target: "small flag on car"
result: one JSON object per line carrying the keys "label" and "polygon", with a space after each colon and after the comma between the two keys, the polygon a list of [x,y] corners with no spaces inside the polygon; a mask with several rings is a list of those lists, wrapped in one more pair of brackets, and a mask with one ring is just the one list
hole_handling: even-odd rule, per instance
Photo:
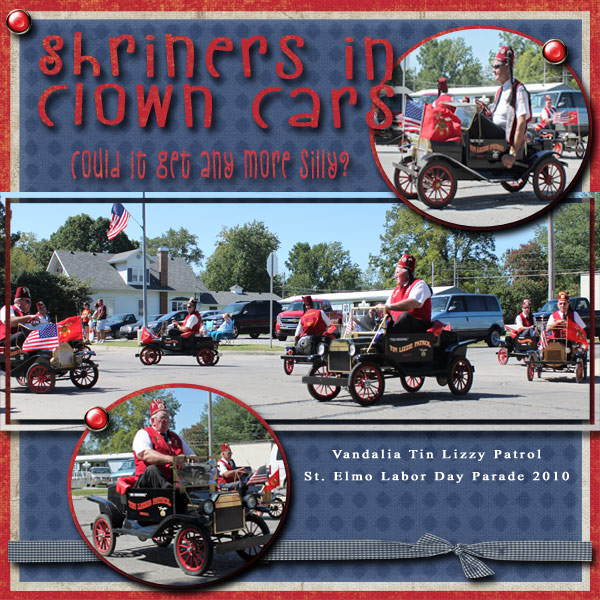
{"label": "small flag on car", "polygon": [[143,344],[147,344],[160,339],[160,337],[154,334],[146,328],[142,326],[142,331],[141,335],[140,340]]}
{"label": "small flag on car", "polygon": [[543,350],[544,349],[548,347],[548,341],[547,337],[546,332],[543,328],[540,334],[540,339],[538,345],[539,348]]}
{"label": "small flag on car", "polygon": [[261,466],[257,471],[255,471],[247,482],[247,485],[263,484],[268,481],[268,476],[267,471],[265,466]]}
{"label": "small flag on car", "polygon": [[52,350],[58,347],[59,343],[57,324],[51,323],[33,331],[28,335],[23,344],[22,349],[24,351],[30,351],[43,349]]}
{"label": "small flag on car", "polygon": [[111,214],[112,215],[109,229],[107,233],[107,237],[110,241],[113,239],[126,228],[130,215],[121,203],[116,203],[112,205]]}
{"label": "small flag on car", "polygon": [[275,473],[271,474],[265,487],[269,489],[269,490],[273,490],[278,487],[279,487],[280,483],[280,481],[279,468]]}

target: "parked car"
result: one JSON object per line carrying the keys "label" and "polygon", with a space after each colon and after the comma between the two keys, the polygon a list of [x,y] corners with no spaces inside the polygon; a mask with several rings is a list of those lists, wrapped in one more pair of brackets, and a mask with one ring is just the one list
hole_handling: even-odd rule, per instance
{"label": "parked car", "polygon": [[[143,317],[134,323],[125,325],[120,328],[119,332],[119,336],[130,340],[137,338],[137,331],[142,327],[143,323]],[[156,321],[158,319],[163,315],[160,314],[148,316],[148,322]]]}
{"label": "parked car", "polygon": [[165,329],[173,318],[178,321],[184,320],[188,314],[186,310],[180,310],[178,311],[173,311],[164,315],[153,321],[148,323],[148,327],[154,334],[158,335],[164,325]]}
{"label": "parked car", "polygon": [[200,313],[201,317],[202,317],[203,321],[208,320],[212,320],[215,316],[219,315],[223,312],[219,310],[209,310]]}
{"label": "parked car", "polygon": [[[571,125],[572,130],[576,132],[580,130],[581,136],[587,136],[589,132],[589,117],[587,108],[583,94],[581,90],[569,89],[568,90],[550,91],[531,95],[532,115],[534,121],[538,121],[541,116],[541,112],[545,105],[545,98],[548,94],[552,99],[552,105],[560,112],[566,113],[577,109],[579,122],[579,129],[577,125]],[[557,124],[557,130],[566,130],[565,126],[561,124]]]}
{"label": "parked car", "polygon": [[[294,336],[296,328],[300,319],[304,312],[304,307],[302,298],[291,302],[288,308],[277,315],[275,331],[279,340],[284,341],[290,336]],[[315,309],[323,310],[333,324],[341,324],[343,315],[341,311],[337,311],[333,309],[329,300],[313,298]]]}
{"label": "parked car", "polygon": [[119,336],[119,331],[123,325],[132,324],[136,322],[137,318],[134,314],[130,313],[124,313],[111,316],[107,319],[103,329],[106,335],[110,335],[116,340]]}
{"label": "parked car", "polygon": [[111,472],[109,467],[93,467],[86,473],[86,485],[87,487],[91,486],[94,487],[97,485],[104,485],[108,486],[111,481]]}
{"label": "parked car", "polygon": [[[235,338],[240,334],[248,334],[253,338],[257,338],[261,334],[268,334],[270,329],[269,323],[270,307],[270,300],[255,300],[253,301],[243,301],[230,304],[221,310],[219,315],[215,316],[212,326],[213,330],[218,328],[223,322],[223,313],[231,313],[234,326],[233,338]],[[281,304],[277,301],[273,301],[272,316],[273,316],[272,329],[274,335],[276,327],[276,318],[282,309]]]}
{"label": "parked car", "polygon": [[504,323],[502,310],[498,298],[494,295],[462,293],[464,294],[441,294],[432,296],[432,320],[439,320],[450,325],[453,331],[457,333],[460,339],[468,339],[485,340],[490,347],[497,347],[501,340],[501,336],[504,332]]}
{"label": "parked car", "polygon": [[[570,307],[579,314],[586,326],[585,331],[588,338],[590,337],[590,304],[588,299],[584,297],[570,297]],[[537,312],[533,314],[536,322],[541,321],[546,322],[553,313],[558,310],[557,299],[552,299],[545,303]],[[595,333],[600,333],[600,311],[594,311]]]}
{"label": "parked car", "polygon": [[110,475],[110,483],[116,483],[117,479],[121,477],[125,477],[134,475],[135,471],[135,463],[134,459],[130,459],[123,462],[119,469]]}

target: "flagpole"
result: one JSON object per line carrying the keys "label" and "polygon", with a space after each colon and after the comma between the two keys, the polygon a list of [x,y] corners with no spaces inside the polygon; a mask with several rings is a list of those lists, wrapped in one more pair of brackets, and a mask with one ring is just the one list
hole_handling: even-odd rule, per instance
{"label": "flagpole", "polygon": [[[146,242],[146,226],[145,203],[144,201],[142,204],[142,231],[143,237],[142,241],[143,261],[143,325],[146,330],[148,326],[147,295],[147,270],[146,265],[147,265]],[[145,192],[143,192],[144,197],[145,199]]]}

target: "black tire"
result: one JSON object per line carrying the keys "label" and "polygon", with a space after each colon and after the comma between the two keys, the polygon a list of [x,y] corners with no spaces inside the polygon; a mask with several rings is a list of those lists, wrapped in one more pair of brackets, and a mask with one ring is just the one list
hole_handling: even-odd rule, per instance
{"label": "black tire", "polygon": [[[339,386],[319,385],[307,384],[308,391],[312,397],[321,402],[329,401],[335,398],[341,392],[341,387]],[[322,364],[317,364],[312,367],[309,376],[317,376],[326,377],[331,375],[328,371],[326,365]]]}
{"label": "black tire", "polygon": [[[270,532],[268,526],[262,518],[254,514],[250,513],[246,515],[246,523],[244,528],[238,532],[238,538],[254,537],[262,535],[268,535]],[[262,551],[263,545],[258,545],[241,549],[236,551],[239,556],[248,561],[255,557]]]}
{"label": "black tire", "polygon": [[162,355],[161,351],[157,348],[152,346],[145,346],[140,352],[139,356],[140,360],[144,365],[148,366],[156,364],[160,361]]}
{"label": "black tire", "polygon": [[211,349],[205,348],[200,350],[196,353],[196,357],[197,363],[201,366],[212,366],[216,364],[217,358],[217,353]]}
{"label": "black tire", "polygon": [[444,387],[448,384],[448,380],[447,377],[439,376],[436,377],[436,381],[440,386]]}
{"label": "black tire", "polygon": [[547,202],[553,201],[560,197],[566,186],[566,173],[561,163],[555,158],[548,158],[537,165],[533,174],[533,186],[536,197],[540,200]]}
{"label": "black tire", "polygon": [[473,368],[470,362],[464,357],[457,357],[451,362],[448,373],[448,386],[451,392],[455,395],[464,395],[468,393],[472,385],[473,379]]}
{"label": "black tire", "polygon": [[498,350],[497,356],[498,362],[502,365],[506,365],[509,359],[509,354],[507,349],[503,347]]}
{"label": "black tire", "polygon": [[291,375],[294,369],[294,361],[292,358],[288,358],[283,360],[283,365],[284,373],[287,375]]}
{"label": "black tire", "polygon": [[501,331],[494,327],[489,330],[485,340],[488,347],[494,347],[494,348],[499,346],[501,341]]}
{"label": "black tire", "polygon": [[448,205],[454,199],[457,188],[457,183],[453,168],[446,162],[438,160],[433,160],[428,163],[420,170],[417,180],[417,191],[419,199],[431,208],[442,208]]}
{"label": "black tire", "polygon": [[[418,198],[415,182],[415,178],[410,176],[401,170],[399,169],[395,169],[394,176],[394,186],[404,198],[410,200]],[[401,164],[407,165],[415,161],[412,156],[408,156],[401,159]]]}
{"label": "black tire", "polygon": [[99,369],[95,364],[85,361],[84,361],[81,366],[70,370],[69,374],[72,384],[81,389],[92,389],[97,382],[99,377]]}
{"label": "black tire", "polygon": [[287,340],[287,336],[283,335],[279,335],[278,337],[277,335],[277,339],[282,342]]}
{"label": "black tire", "polygon": [[505,181],[501,182],[502,187],[509,192],[513,193],[521,190],[527,183],[528,179],[524,178],[525,179],[520,179],[514,182]]}
{"label": "black tire", "polygon": [[92,539],[94,548],[103,556],[107,557],[111,555],[115,547],[116,541],[116,536],[113,530],[110,518],[104,514],[100,514],[94,521],[92,529]]}
{"label": "black tire", "polygon": [[577,142],[575,147],[575,151],[576,157],[580,159],[584,157],[585,152],[585,148],[582,142]]}
{"label": "black tire", "polygon": [[208,530],[202,525],[196,525],[184,524],[179,530],[175,538],[173,549],[175,560],[182,571],[188,575],[193,576],[201,576],[210,566],[212,562],[213,552],[213,545]]}
{"label": "black tire", "polygon": [[239,335],[239,330],[237,326],[237,325],[234,324],[232,333],[232,337],[233,339],[237,339]]}
{"label": "black tire", "polygon": [[575,375],[577,383],[582,383],[586,380],[587,376],[586,370],[586,366],[583,359],[577,359],[575,370]]}
{"label": "black tire", "polygon": [[42,362],[43,363],[35,363],[29,367],[26,375],[27,385],[30,391],[34,393],[41,394],[48,393],[54,389],[56,381],[55,375],[48,365]]}
{"label": "black tire", "polygon": [[20,375],[22,376],[17,376],[16,379],[17,382],[20,386],[25,387],[27,386],[27,379],[26,375]]}
{"label": "black tire", "polygon": [[424,385],[425,379],[424,377],[404,376],[400,376],[400,381],[403,387],[407,392],[412,393],[418,392],[422,387]]}
{"label": "black tire", "polygon": [[531,357],[527,362],[526,366],[527,372],[527,380],[529,381],[533,381],[534,377],[536,371],[535,362]]}
{"label": "black tire", "polygon": [[284,510],[285,505],[281,498],[273,498],[269,506],[269,510],[268,512],[271,518],[278,520],[282,517]]}
{"label": "black tire", "polygon": [[251,333],[250,332],[249,337],[253,339],[257,339],[260,335],[259,333]]}
{"label": "black tire", "polygon": [[553,152],[559,157],[561,157],[564,151],[564,145],[562,141],[558,141],[554,143]]}
{"label": "black tire", "polygon": [[385,388],[385,380],[380,368],[376,365],[372,363],[359,363],[351,370],[348,380],[348,386],[350,394],[354,400],[363,406],[370,406],[376,403],[383,395]]}

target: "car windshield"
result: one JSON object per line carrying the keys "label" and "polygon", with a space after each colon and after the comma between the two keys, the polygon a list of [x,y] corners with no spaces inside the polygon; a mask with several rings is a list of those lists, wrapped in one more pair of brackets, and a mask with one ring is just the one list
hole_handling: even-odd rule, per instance
{"label": "car windshield", "polygon": [[127,314],[118,314],[110,317],[108,319],[109,322],[117,322],[125,320],[129,315]]}
{"label": "car windshield", "polygon": [[462,104],[456,107],[455,115],[460,118],[461,122],[461,127],[464,129],[468,129],[470,126],[477,109],[476,104]]}
{"label": "car windshield", "polygon": [[546,302],[540,310],[539,312],[555,312],[557,309],[557,300],[552,300],[547,302]]}
{"label": "car windshield", "polygon": [[448,297],[437,297],[433,296],[431,299],[431,312],[440,312],[444,311],[447,303]]}
{"label": "car windshield", "polygon": [[230,313],[233,315],[241,313],[241,312],[246,305],[246,303],[233,303],[228,305],[221,310],[221,313]]}
{"label": "car windshield", "polygon": [[541,94],[537,94],[531,95],[531,103],[532,109],[541,109],[545,106],[545,102],[546,94],[550,96],[552,100],[552,105],[554,106],[558,97],[558,93],[543,93]]}
{"label": "car windshield", "polygon": [[125,470],[129,470],[134,468],[134,462],[132,459],[131,461],[127,461],[123,463],[119,469],[120,471]]}
{"label": "car windshield", "polygon": [[92,473],[97,474],[110,474],[111,470],[107,467],[93,467],[91,470]]}
{"label": "car windshield", "polygon": [[167,321],[181,313],[181,311],[173,311],[169,313],[164,315],[157,319],[159,321]]}
{"label": "car windshield", "polygon": [[[289,311],[302,311],[303,309],[303,303],[302,299],[297,301],[293,301],[286,310]],[[318,300],[313,300],[314,305],[316,309],[322,309],[322,301]]]}

